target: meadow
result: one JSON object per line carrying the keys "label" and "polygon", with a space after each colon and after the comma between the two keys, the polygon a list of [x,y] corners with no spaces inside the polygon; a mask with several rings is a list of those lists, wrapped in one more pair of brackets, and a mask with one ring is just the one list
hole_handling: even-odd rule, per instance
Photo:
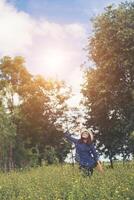
{"label": "meadow", "polygon": [[118,163],[113,170],[105,166],[105,172],[103,175],[95,170],[93,177],[86,177],[81,173],[80,173],[77,165],[74,166],[70,165],[63,165],[47,166],[19,171],[15,171],[8,173],[0,173],[0,200],[134,200],[134,163],[123,165]]}

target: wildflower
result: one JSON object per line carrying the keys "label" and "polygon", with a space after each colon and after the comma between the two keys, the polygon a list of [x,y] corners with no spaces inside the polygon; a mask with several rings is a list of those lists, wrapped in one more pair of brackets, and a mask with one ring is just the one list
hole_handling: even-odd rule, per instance
{"label": "wildflower", "polygon": [[118,194],[120,192],[117,190],[114,192]]}

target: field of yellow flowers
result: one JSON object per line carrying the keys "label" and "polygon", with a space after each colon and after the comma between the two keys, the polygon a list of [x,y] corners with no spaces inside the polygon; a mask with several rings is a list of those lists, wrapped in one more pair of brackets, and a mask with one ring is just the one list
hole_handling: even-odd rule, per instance
{"label": "field of yellow flowers", "polygon": [[105,172],[103,175],[95,171],[93,177],[85,177],[80,173],[77,165],[73,167],[71,165],[55,166],[46,166],[34,169],[31,169],[19,172],[11,172],[7,174],[3,173],[0,173],[0,200],[134,200],[134,163],[130,164],[123,166],[121,164],[117,165],[113,170],[105,167]]}

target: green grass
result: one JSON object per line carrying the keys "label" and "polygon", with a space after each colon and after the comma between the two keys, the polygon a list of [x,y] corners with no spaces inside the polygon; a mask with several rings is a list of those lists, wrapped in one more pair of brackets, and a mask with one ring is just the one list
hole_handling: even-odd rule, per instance
{"label": "green grass", "polygon": [[130,164],[123,167],[122,165],[117,165],[114,170],[110,169],[105,169],[104,175],[100,175],[96,170],[94,174],[91,178],[82,176],[77,166],[73,167],[69,165],[59,166],[48,166],[35,169],[31,169],[26,171],[18,172],[11,172],[7,174],[0,173],[0,200],[134,200],[134,165]]}

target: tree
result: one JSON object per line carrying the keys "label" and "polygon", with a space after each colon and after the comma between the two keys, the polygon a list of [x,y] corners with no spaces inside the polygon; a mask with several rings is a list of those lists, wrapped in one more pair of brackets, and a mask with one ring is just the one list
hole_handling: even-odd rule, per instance
{"label": "tree", "polygon": [[134,157],[134,131],[130,134],[129,139],[129,150]]}
{"label": "tree", "polygon": [[12,169],[14,167],[14,163],[13,162],[11,153],[13,153],[10,150],[10,145],[14,146],[16,133],[16,128],[14,124],[12,122],[10,114],[5,112],[3,107],[0,107],[0,168],[4,170],[5,171]]}
{"label": "tree", "polygon": [[[56,152],[57,151],[58,151],[60,142],[63,142],[63,132],[61,132],[57,131],[56,126],[57,121],[61,120],[62,116],[63,118],[64,113],[67,108],[66,101],[68,98],[68,92],[63,82],[58,81],[54,81],[44,80],[41,76],[37,76],[32,79],[32,80],[30,84],[25,87],[25,89],[22,94],[23,96],[23,103],[21,104],[21,108],[24,118],[24,124],[21,126],[26,129],[24,131],[23,129],[23,134],[30,139],[30,143],[28,145],[31,147],[38,147],[39,155],[39,161],[41,165],[41,160],[44,159],[44,154],[46,147],[46,146],[50,146],[54,148]],[[66,146],[63,147],[66,148]]]}
{"label": "tree", "polygon": [[62,81],[56,80],[47,80],[40,76],[34,76],[29,73],[24,66],[24,59],[21,57],[9,58],[11,57],[5,57],[1,59],[0,68],[1,98],[1,103],[5,108],[6,112],[10,114],[12,123],[16,126],[15,146],[10,145],[11,147],[10,149],[12,157],[12,161],[14,159],[15,166],[19,166],[20,167],[29,161],[29,156],[33,151],[33,157],[38,155],[39,162],[41,165],[41,161],[44,155],[45,147],[48,145],[54,148],[59,153],[58,145],[63,139],[63,132],[58,132],[56,128],[56,122],[61,119],[63,115],[65,110],[67,110],[67,106],[66,101],[69,97],[69,90]]}
{"label": "tree", "polygon": [[134,129],[134,83],[134,33],[133,29],[134,25],[134,3],[121,3],[118,7],[110,6],[106,8],[104,13],[93,19],[94,30],[93,35],[89,40],[88,46],[89,58],[93,60],[93,67],[87,70],[85,74],[85,82],[82,91],[85,97],[85,105],[87,108],[87,127],[91,127],[95,130],[97,130],[96,134],[96,138],[98,139],[101,150],[105,155],[109,157],[112,167],[112,160],[116,155],[122,153],[126,158],[126,153],[129,154],[126,150],[128,146],[128,139],[130,134]]}

